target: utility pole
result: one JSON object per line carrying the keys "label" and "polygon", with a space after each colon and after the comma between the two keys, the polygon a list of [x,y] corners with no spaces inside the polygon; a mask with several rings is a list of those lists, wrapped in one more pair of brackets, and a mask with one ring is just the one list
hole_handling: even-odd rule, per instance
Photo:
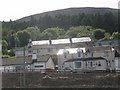
{"label": "utility pole", "polygon": [[25,64],[26,66],[25,61],[25,46],[23,49],[23,53],[24,57],[23,55],[23,61],[20,72],[20,88],[25,88],[26,86],[26,81],[25,77],[26,79],[25,70]]}
{"label": "utility pole", "polygon": [[23,72],[23,86],[25,89],[26,85],[26,76],[25,72],[26,74],[25,69],[26,64],[25,61],[25,46],[24,49],[24,56],[23,69],[24,69]]}

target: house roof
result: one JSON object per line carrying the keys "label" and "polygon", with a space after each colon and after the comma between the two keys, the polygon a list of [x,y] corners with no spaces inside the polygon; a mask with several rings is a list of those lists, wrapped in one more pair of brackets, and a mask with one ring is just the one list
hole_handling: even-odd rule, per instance
{"label": "house roof", "polygon": [[83,52],[85,52],[85,48],[70,48],[68,49],[60,49],[57,54],[58,55],[60,55],[64,53],[64,51],[68,51],[70,54],[77,53],[78,50],[83,50]]}
{"label": "house roof", "polygon": [[38,55],[37,59],[38,57],[37,62],[47,62],[51,56],[49,55]]}
{"label": "house roof", "polygon": [[107,60],[105,58],[101,57],[92,57],[88,58],[80,58],[70,59],[64,62],[71,62],[78,61],[83,60],[81,61],[93,60]]}
{"label": "house roof", "polygon": [[[24,64],[24,57],[18,57],[16,58],[3,58],[2,61],[2,65],[17,65]],[[30,57],[25,57],[25,60],[26,64],[31,63],[32,62],[32,58]]]}
{"label": "house roof", "polygon": [[44,55],[38,55],[37,63],[38,62],[46,62],[50,59],[48,58],[52,58],[53,63],[54,63],[56,66],[58,61],[56,60],[58,60],[57,57],[57,55],[51,55],[48,54]]}
{"label": "house roof", "polygon": [[[79,38],[71,38],[72,42],[72,43],[85,42],[90,42],[91,41],[90,37],[83,37]],[[69,38],[65,39],[59,39],[51,40],[51,43],[54,44],[66,44],[71,43],[71,42]],[[32,41],[32,45],[49,45],[49,43],[50,45],[49,40],[42,40],[40,41]]]}
{"label": "house roof", "polygon": [[[2,61],[2,65],[19,65],[24,64],[24,57],[18,57],[16,58],[3,58]],[[47,62],[51,56],[49,55],[39,55],[37,61],[38,62]],[[26,64],[30,64],[33,63],[32,57],[25,57],[25,60]]]}

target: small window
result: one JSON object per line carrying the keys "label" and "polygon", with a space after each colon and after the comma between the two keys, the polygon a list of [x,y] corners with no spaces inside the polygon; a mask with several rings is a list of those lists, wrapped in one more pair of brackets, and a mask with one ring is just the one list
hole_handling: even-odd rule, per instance
{"label": "small window", "polygon": [[98,66],[101,66],[100,60],[98,63]]}
{"label": "small window", "polygon": [[67,53],[64,53],[64,58],[67,58]]}
{"label": "small window", "polygon": [[28,53],[32,53],[31,49],[30,51],[29,49]]}
{"label": "small window", "polygon": [[91,60],[90,65],[90,67],[93,67],[93,62]]}
{"label": "small window", "polygon": [[38,65],[33,67],[38,68],[43,67],[43,65],[42,65]]}
{"label": "small window", "polygon": [[81,52],[79,50],[78,55],[78,57],[81,57]]}
{"label": "small window", "polygon": [[75,62],[75,68],[81,68],[82,67],[82,63],[80,62]]}

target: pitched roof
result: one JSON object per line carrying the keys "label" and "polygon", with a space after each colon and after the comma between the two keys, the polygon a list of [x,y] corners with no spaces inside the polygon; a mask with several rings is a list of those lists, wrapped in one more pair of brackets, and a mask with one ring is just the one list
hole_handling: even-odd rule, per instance
{"label": "pitched roof", "polygon": [[48,60],[51,56],[49,55],[38,55],[37,60],[37,62],[47,62]]}
{"label": "pitched roof", "polygon": [[[16,58],[6,58],[2,59],[2,65],[19,65],[24,64],[24,57],[18,57]],[[49,55],[39,55],[37,61],[38,62],[47,62],[48,60],[51,56]],[[26,64],[30,64],[33,63],[32,57],[25,57],[25,60]]]}
{"label": "pitched roof", "polygon": [[64,62],[70,62],[79,61],[83,60],[81,61],[93,60],[107,60],[105,58],[101,57],[92,57],[88,58],[80,58],[70,59]]}
{"label": "pitched roof", "polygon": [[[24,64],[24,57],[18,57],[16,58],[3,58],[2,61],[2,65],[17,65]],[[25,61],[27,64],[32,62],[32,58],[30,57],[25,57]]]}

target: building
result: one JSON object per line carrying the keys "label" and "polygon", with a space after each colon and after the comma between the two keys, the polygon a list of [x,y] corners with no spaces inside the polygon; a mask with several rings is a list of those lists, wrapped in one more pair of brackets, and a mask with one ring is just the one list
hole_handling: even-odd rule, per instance
{"label": "building", "polygon": [[[58,69],[64,69],[68,68],[74,70],[75,70],[75,69],[84,71],[87,70],[87,71],[94,70],[115,70],[115,58],[114,54],[115,52],[113,48],[109,46],[96,46],[98,47],[93,47],[77,48],[61,49],[59,50],[57,54],[58,56]],[[98,66],[100,62],[100,64],[102,65]],[[75,68],[78,67],[79,67],[79,69]],[[80,66],[77,66],[78,65]],[[90,66],[92,67],[89,67]]]}
{"label": "building", "polygon": [[4,72],[20,72],[24,70],[24,65],[25,67],[25,71],[37,71],[41,72],[46,70],[47,69],[51,69],[51,70],[55,69],[55,66],[51,56],[49,55],[40,55],[42,56],[38,56],[40,57],[36,59],[32,59],[32,57],[24,57],[10,58],[6,58],[2,59],[2,69],[1,67],[3,73]]}
{"label": "building", "polygon": [[[34,54],[32,53],[36,53],[38,55],[45,55],[47,54],[52,55],[56,55],[59,49],[71,47],[71,48],[80,47],[89,46],[91,43],[90,44],[91,40],[89,37],[82,37],[80,38],[72,38],[62,39],[48,40],[34,41],[33,40],[30,44],[29,42],[29,46],[32,46],[30,47],[31,48],[25,47],[25,55],[28,56]],[[24,51],[23,53],[24,49],[22,48],[16,48],[15,51],[15,55],[16,57],[20,57],[24,55]]]}
{"label": "building", "polygon": [[120,53],[116,51],[115,52],[115,63],[116,71],[120,71]]}
{"label": "building", "polygon": [[107,70],[107,68],[106,59],[102,57],[93,57],[89,58],[76,58],[65,61],[65,69],[69,69],[75,72],[76,71],[83,72],[96,71],[94,70],[99,71],[103,71]]}
{"label": "building", "polygon": [[54,70],[55,69],[55,65],[51,57],[52,56],[46,55],[41,55],[43,56],[38,56],[37,59],[33,59],[33,61],[31,67],[32,70],[37,71],[48,69]]}
{"label": "building", "polygon": [[20,72],[18,71],[23,70],[25,64],[26,68],[28,67],[28,69],[31,64],[32,60],[32,58],[30,57],[20,57],[18,58],[3,58],[2,61],[2,72]]}

